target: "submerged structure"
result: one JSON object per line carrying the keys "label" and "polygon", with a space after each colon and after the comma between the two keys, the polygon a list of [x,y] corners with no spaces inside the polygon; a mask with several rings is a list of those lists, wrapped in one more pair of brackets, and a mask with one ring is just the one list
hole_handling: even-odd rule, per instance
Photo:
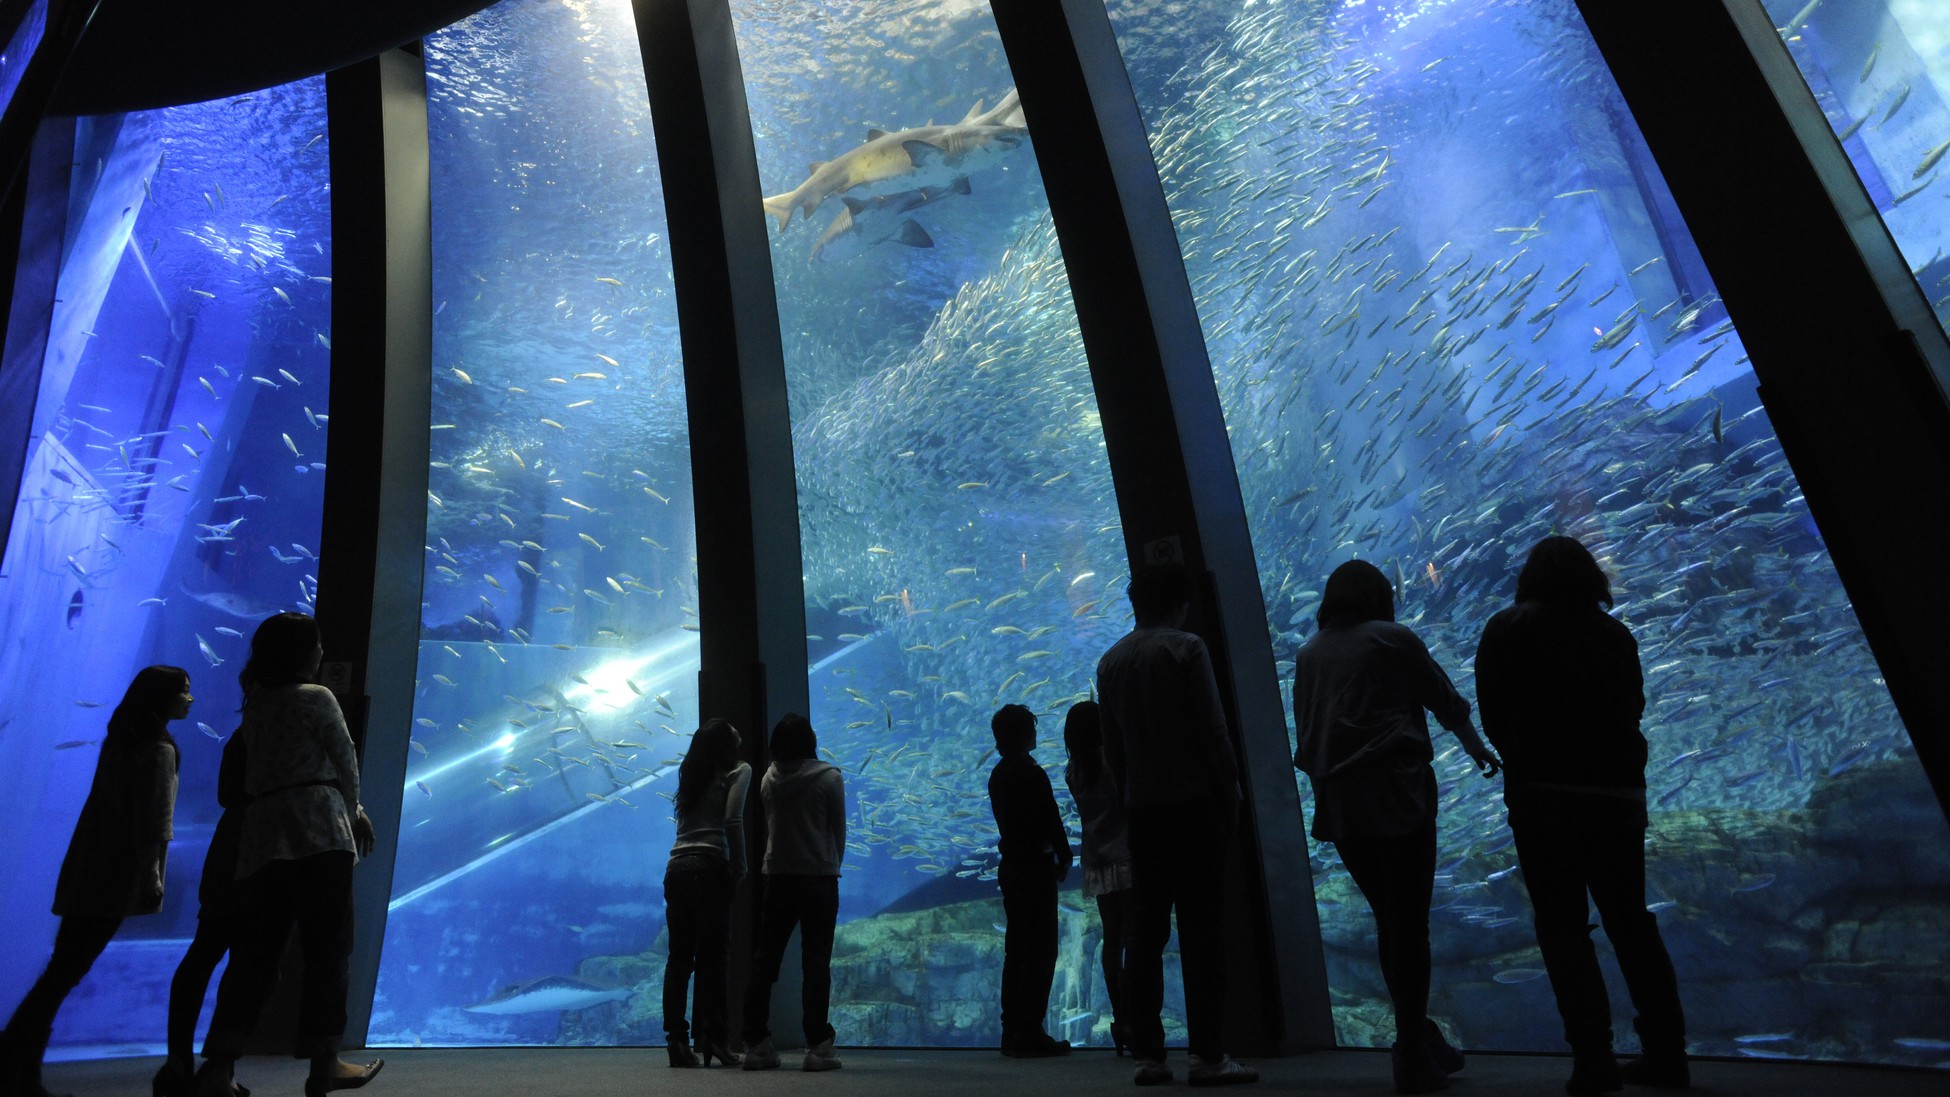
{"label": "submerged structure", "polygon": [[[1287,762],[1292,661],[1334,565],[1358,555],[1394,579],[1398,609],[1468,696],[1475,639],[1539,537],[1574,534],[1604,562],[1647,673],[1648,886],[1680,972],[1695,1053],[1939,1065],[1950,1062],[1950,865],[1932,615],[1945,597],[1918,548],[1927,495],[1888,507],[1890,481],[1939,474],[1948,372],[1950,17],[1901,0],[1702,4],[1686,18],[1701,65],[1652,78],[1647,42],[1571,0],[829,2],[807,11],[749,0],[499,0],[221,97],[114,106],[82,96],[91,40],[56,9],[23,15],[0,75],[13,160],[11,310],[0,377],[15,496],[0,573],[0,758],[18,789],[0,808],[0,909],[26,946],[0,958],[0,1002],[32,982],[55,925],[46,904],[115,687],[146,662],[190,667],[196,687],[164,914],[130,922],[60,1018],[55,1053],[80,1057],[159,1045],[169,976],[195,921],[194,886],[250,628],[282,608],[319,613],[333,685],[358,727],[381,849],[360,871],[354,1014],[370,1046],[658,1043],[669,800],[692,729],[725,714],[754,747],[778,715],[805,710],[847,785],[849,842],[833,971],[840,1044],[993,1046],[1001,959],[988,715],[1005,702],[1034,708],[1062,803],[1061,714],[1092,693],[1097,657],[1131,626],[1123,588],[1137,561],[1180,558],[1202,577],[1196,628],[1214,645],[1250,784],[1234,940],[1261,958],[1266,1046],[1387,1044],[1392,1024],[1366,906],[1332,849],[1305,838],[1310,791]],[[1560,1037],[1497,787],[1442,741],[1433,1015],[1471,1048],[1558,1051]],[[1096,910],[1068,890],[1048,1031],[1081,1044],[1109,1044]],[[1716,134],[1683,101],[1718,74],[1753,74]],[[1758,248],[1777,235],[1822,277],[1788,301],[1795,269]],[[1761,177],[1699,179],[1724,143]],[[1814,203],[1768,226],[1766,201]]]}

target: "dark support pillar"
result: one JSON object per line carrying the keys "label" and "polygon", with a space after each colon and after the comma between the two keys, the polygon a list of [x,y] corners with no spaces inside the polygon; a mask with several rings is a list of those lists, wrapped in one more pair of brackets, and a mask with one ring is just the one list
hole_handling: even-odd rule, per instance
{"label": "dark support pillar", "polygon": [[1690,227],[1753,362],[1762,398],[1939,801],[1950,807],[1950,701],[1940,684],[1950,660],[1950,590],[1928,566],[1942,547],[1942,485],[1950,482],[1950,416],[1942,388],[1950,373],[1950,348],[1811,95],[1758,3],[1578,1]]}
{"label": "dark support pillar", "polygon": [[[13,267],[7,273],[7,291],[0,302],[7,310],[0,352],[0,499],[16,500],[27,459],[68,227],[70,165],[77,136],[73,119],[53,119],[41,126],[33,144],[33,156],[22,172],[21,185],[14,187],[0,208],[0,256],[13,256]],[[10,537],[14,506],[0,506],[0,564]]]}
{"label": "dark support pillar", "polygon": [[[744,734],[747,757],[762,771],[765,739],[773,722],[787,711],[808,712],[802,564],[784,368],[759,178],[730,13],[724,0],[634,0],[663,181],[685,370],[695,492],[701,637],[700,714],[729,718]],[[763,848],[762,814],[754,787],[747,833],[755,863]],[[775,1006],[775,1028],[796,1031],[796,1001]],[[738,903],[733,940],[750,941],[749,902]],[[734,948],[731,978],[734,994],[743,983],[748,949]]]}
{"label": "dark support pillar", "polygon": [[[0,113],[0,202],[12,194],[27,160],[28,151],[50,100],[55,96],[75,50],[93,21],[100,0],[48,0],[42,36],[25,64],[11,96]],[[0,16],[0,49],[6,48],[28,6],[25,2],[13,6],[19,9]],[[21,57],[9,60],[20,65]]]}
{"label": "dark support pillar", "polygon": [[1333,1045],[1334,1037],[1298,797],[1261,590],[1230,446],[1195,307],[1144,127],[1101,0],[994,0],[993,6],[1034,141],[1090,362],[1132,566],[1176,553],[1203,582],[1192,625],[1209,643],[1240,747],[1247,802],[1227,900],[1232,955],[1228,1025],[1234,1049],[1256,1054]]}
{"label": "dark support pillar", "polygon": [[324,530],[321,536],[317,612],[327,652],[322,676],[340,698],[362,755],[362,800],[378,834],[378,846],[355,875],[355,933],[347,1042],[357,1045],[366,1034],[390,895],[416,669],[427,485],[431,301],[428,142],[424,69],[418,55],[397,49],[327,76],[333,204],[333,284],[331,406]]}

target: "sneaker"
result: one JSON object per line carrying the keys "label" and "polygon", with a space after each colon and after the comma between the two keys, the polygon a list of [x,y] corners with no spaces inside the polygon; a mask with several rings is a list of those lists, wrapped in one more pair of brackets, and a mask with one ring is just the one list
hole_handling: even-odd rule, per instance
{"label": "sneaker", "polygon": [[1234,1061],[1229,1055],[1222,1055],[1216,1063],[1192,1054],[1188,1071],[1188,1083],[1193,1086],[1206,1086],[1257,1083],[1260,1079],[1259,1071]]}
{"label": "sneaker", "polygon": [[1690,1088],[1690,1072],[1687,1058],[1683,1053],[1662,1055],[1647,1054],[1619,1065],[1618,1074],[1624,1083],[1665,1089],[1682,1090]]}
{"label": "sneaker", "polygon": [[1020,1058],[1038,1058],[1064,1056],[1071,1053],[1073,1047],[1067,1040],[1057,1040],[1040,1031],[1032,1031],[1004,1039],[1001,1050],[1004,1056]]}
{"label": "sneaker", "polygon": [[1395,1093],[1399,1095],[1431,1093],[1447,1089],[1450,1083],[1448,1075],[1436,1065],[1432,1047],[1423,1042],[1397,1041],[1391,1052],[1391,1066]]}
{"label": "sneaker", "polygon": [[780,1067],[781,1061],[772,1041],[769,1037],[747,1047],[742,1066],[744,1070],[751,1071],[776,1069]]}
{"label": "sneaker", "polygon": [[1622,1090],[1623,1082],[1619,1066],[1611,1052],[1607,1050],[1601,1054],[1574,1054],[1572,1075],[1565,1084],[1565,1092],[1573,1097],[1597,1097]]}
{"label": "sneaker", "polygon": [[840,1069],[842,1064],[835,1051],[832,1040],[828,1039],[809,1047],[805,1054],[802,1069],[807,1072],[820,1072]]}
{"label": "sneaker", "polygon": [[1425,1043],[1430,1061],[1435,1068],[1445,1074],[1454,1074],[1463,1070],[1465,1063],[1464,1054],[1448,1043],[1434,1020],[1428,1019],[1425,1023]]}
{"label": "sneaker", "polygon": [[1157,1060],[1138,1059],[1133,1082],[1137,1085],[1144,1086],[1166,1084],[1173,1081],[1173,1072],[1165,1062]]}

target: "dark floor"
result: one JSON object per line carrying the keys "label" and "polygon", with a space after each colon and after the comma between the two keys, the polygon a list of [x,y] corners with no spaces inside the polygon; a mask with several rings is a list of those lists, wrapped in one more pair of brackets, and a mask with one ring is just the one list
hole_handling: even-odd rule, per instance
{"label": "dark floor", "polygon": [[[579,1097],[642,1097],[646,1094],[845,1094],[849,1097],[993,1097],[998,1094],[1074,1097],[1131,1092],[1131,1062],[1100,1051],[1080,1052],[1062,1060],[1007,1060],[990,1051],[842,1051],[844,1071],[814,1076],[790,1068],[761,1076],[722,1068],[680,1071],[665,1068],[662,1049],[528,1049],[386,1050],[387,1067],[370,1088],[373,1097],[478,1097],[498,1094]],[[1887,1068],[1753,1061],[1695,1061],[1693,1093],[1719,1097],[1854,1097],[1941,1097],[1950,1092],[1950,1073]],[[1303,1093],[1328,1097],[1384,1097],[1392,1092],[1385,1053],[1336,1051],[1252,1062],[1264,1078],[1251,1092]],[[1474,1054],[1448,1091],[1459,1096],[1560,1094],[1570,1063],[1565,1057]],[[50,1064],[46,1072],[49,1090],[89,1097],[145,1093],[160,1059],[142,1058]],[[238,1079],[262,1097],[294,1097],[301,1093],[306,1064],[290,1059],[250,1058],[240,1063]],[[1172,1063],[1183,1086],[1184,1058],[1175,1052]],[[786,1066],[795,1069],[798,1057],[786,1052]]]}

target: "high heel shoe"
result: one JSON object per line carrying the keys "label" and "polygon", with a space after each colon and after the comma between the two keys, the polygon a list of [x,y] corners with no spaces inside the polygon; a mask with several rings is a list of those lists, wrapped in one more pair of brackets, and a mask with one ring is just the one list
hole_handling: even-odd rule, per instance
{"label": "high heel shoe", "polygon": [[701,1042],[695,1050],[701,1066],[709,1067],[714,1056],[723,1066],[740,1066],[743,1062],[743,1056],[729,1051],[720,1038]]}
{"label": "high heel shoe", "polygon": [[307,1077],[304,1087],[305,1097],[323,1097],[326,1093],[337,1090],[361,1088],[380,1072],[384,1065],[384,1059],[376,1059],[359,1069],[359,1073],[351,1075],[336,1075],[322,1078],[315,1075]]}
{"label": "high heel shoe", "polygon": [[669,1066],[673,1068],[696,1068],[702,1065],[684,1037],[680,1036],[669,1036],[667,1040]]}
{"label": "high heel shoe", "polygon": [[193,1097],[195,1090],[194,1073],[193,1069],[172,1069],[167,1060],[152,1078],[152,1097]]}
{"label": "high heel shoe", "polygon": [[1111,1021],[1109,1028],[1111,1037],[1113,1041],[1116,1057],[1123,1057],[1129,1045],[1128,1029],[1118,1021]]}

